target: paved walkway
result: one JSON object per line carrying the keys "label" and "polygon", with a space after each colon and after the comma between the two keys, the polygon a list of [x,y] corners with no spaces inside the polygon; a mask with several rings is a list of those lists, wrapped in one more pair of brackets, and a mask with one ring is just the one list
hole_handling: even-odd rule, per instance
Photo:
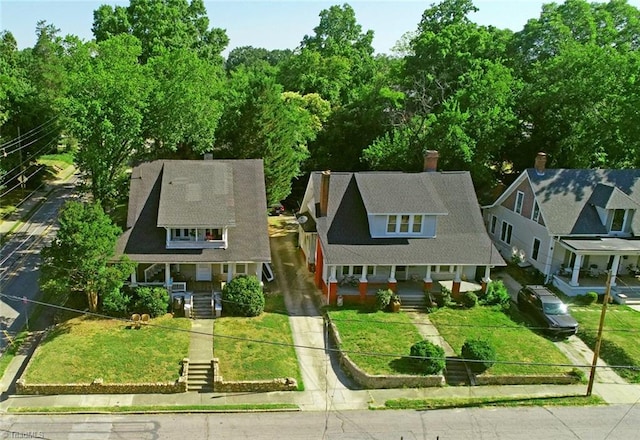
{"label": "paved walkway", "polygon": [[210,362],[213,357],[213,339],[214,319],[197,319],[192,321],[188,357],[191,362]]}
{"label": "paved walkway", "polygon": [[457,356],[454,350],[448,343],[439,333],[436,327],[430,321],[426,313],[411,312],[407,312],[407,314],[415,325],[418,331],[424,339],[429,340],[430,342],[443,348],[446,356],[452,357]]}

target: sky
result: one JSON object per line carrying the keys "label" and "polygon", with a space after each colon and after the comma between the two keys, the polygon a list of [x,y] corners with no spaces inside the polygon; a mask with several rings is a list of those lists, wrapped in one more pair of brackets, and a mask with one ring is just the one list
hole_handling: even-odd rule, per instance
{"label": "sky", "polygon": [[[319,24],[319,12],[335,4],[349,3],[355,10],[357,20],[364,30],[374,30],[373,46],[377,53],[388,53],[404,33],[415,30],[423,12],[434,0],[421,1],[417,0],[340,0],[332,1],[310,0],[224,0],[210,1],[204,0],[210,20],[210,26],[226,29],[230,42],[225,54],[234,47],[247,46],[262,47],[268,49],[295,49],[304,36],[313,34],[313,28]],[[62,35],[72,34],[89,41],[92,37],[93,11],[103,4],[127,6],[130,1],[58,0],[0,0],[0,29],[11,31],[18,43],[20,49],[34,46],[36,38],[35,31],[37,21],[44,20],[60,29]],[[482,25],[489,25],[519,31],[529,19],[539,17],[542,5],[551,1],[535,0],[473,0],[479,11],[471,16],[472,20]],[[630,4],[640,8],[640,0],[629,0]]]}

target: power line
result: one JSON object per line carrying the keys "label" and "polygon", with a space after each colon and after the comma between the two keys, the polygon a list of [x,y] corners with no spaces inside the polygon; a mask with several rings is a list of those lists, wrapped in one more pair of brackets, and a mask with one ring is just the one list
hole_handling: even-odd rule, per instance
{"label": "power line", "polygon": [[46,145],[36,152],[34,153],[26,159],[19,165],[10,170],[5,172],[4,179],[6,181],[12,180],[22,173],[18,173],[16,176],[10,177],[6,177],[14,171],[22,167],[24,163],[28,162],[42,152],[52,145],[56,139],[57,138],[52,138]]}
{"label": "power line", "polygon": [[0,149],[5,149],[10,147],[21,142],[26,138],[32,137],[36,133],[43,130],[45,126],[51,123],[55,120],[59,118],[59,116],[55,116],[36,127],[21,135],[17,138],[10,141],[5,142],[4,144],[0,144]]}
{"label": "power line", "polygon": [[[356,355],[382,357],[424,359],[442,359],[438,357],[430,357],[412,356],[404,354],[391,353],[369,352],[350,350],[342,350],[335,348],[310,346],[292,343],[288,343],[243,337],[228,335],[222,335],[216,332],[215,337],[225,338],[242,342],[249,342],[288,347],[313,350],[326,352],[343,353],[353,356]],[[34,300],[24,297],[20,297],[13,295],[9,295],[0,293],[0,297],[4,297],[14,301],[27,302],[48,307],[55,308],[83,315],[118,321],[125,323],[132,323],[132,320],[124,318],[119,318],[88,311],[84,311],[41,301]],[[588,368],[592,365],[568,364],[534,362],[512,361],[495,360],[494,364],[534,366],[564,367],[581,368]],[[151,322],[147,326],[173,331],[177,331],[206,336],[212,336],[209,333],[172,327],[163,325],[155,324]],[[640,369],[640,367],[632,365],[609,365],[601,368],[623,369]],[[478,360],[464,359],[465,362],[476,363],[483,363],[483,360]]]}
{"label": "power line", "polygon": [[32,140],[30,142],[23,145],[20,145],[16,148],[10,151],[6,151],[6,148],[2,148],[2,157],[6,157],[12,154],[30,146],[39,141],[45,138],[51,134],[56,132],[56,128],[54,127],[46,133],[42,135],[42,136]]}

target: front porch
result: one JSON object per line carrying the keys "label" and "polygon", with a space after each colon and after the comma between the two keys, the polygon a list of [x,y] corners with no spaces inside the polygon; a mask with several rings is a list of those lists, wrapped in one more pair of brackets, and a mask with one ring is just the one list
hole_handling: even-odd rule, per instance
{"label": "front porch", "polygon": [[[596,276],[589,276],[587,275],[580,277],[578,285],[573,285],[571,281],[571,276],[555,274],[551,283],[568,296],[575,296],[582,295],[592,291],[601,294],[605,293],[607,281],[607,274],[600,274]],[[628,274],[624,275],[617,275],[614,282],[611,287],[611,295],[616,303],[627,304],[640,304],[640,277],[633,275]]]}

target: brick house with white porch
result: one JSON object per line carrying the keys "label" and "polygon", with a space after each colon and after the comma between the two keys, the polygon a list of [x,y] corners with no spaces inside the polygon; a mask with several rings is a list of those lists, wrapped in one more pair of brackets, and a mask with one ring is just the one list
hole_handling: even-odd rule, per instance
{"label": "brick house with white porch", "polygon": [[486,233],[469,172],[436,172],[438,151],[429,151],[425,159],[425,171],[418,173],[388,172],[315,172],[311,174],[300,210],[299,244],[310,270],[315,271],[315,284],[323,291],[328,303],[335,303],[339,294],[345,300],[365,302],[374,299],[376,289],[389,287],[401,295],[417,285],[420,292],[432,290],[434,282],[450,282],[452,293],[457,294],[463,282],[481,279],[483,289],[490,280],[490,268],[506,265]]}

